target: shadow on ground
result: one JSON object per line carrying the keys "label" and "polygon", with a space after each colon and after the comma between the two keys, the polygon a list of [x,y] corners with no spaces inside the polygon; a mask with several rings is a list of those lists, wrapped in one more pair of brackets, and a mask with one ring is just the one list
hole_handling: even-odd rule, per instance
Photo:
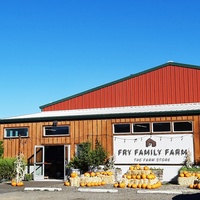
{"label": "shadow on ground", "polygon": [[200,200],[200,193],[196,193],[194,194],[184,194],[178,195],[172,198],[172,200]]}

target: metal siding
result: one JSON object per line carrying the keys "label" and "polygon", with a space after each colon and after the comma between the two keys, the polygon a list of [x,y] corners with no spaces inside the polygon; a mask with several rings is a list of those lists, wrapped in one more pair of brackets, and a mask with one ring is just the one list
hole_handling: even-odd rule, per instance
{"label": "metal siding", "polygon": [[73,109],[88,108],[114,107],[121,106],[130,106],[147,105],[168,104],[200,102],[200,70],[198,69],[174,66],[168,66],[134,77],[96,90],[59,103],[45,107],[42,111],[55,110]]}

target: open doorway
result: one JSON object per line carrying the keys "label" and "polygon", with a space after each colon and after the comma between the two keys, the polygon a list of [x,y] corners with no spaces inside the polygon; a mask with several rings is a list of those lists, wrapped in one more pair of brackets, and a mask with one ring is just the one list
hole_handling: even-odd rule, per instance
{"label": "open doorway", "polygon": [[68,174],[68,170],[66,168],[67,163],[69,163],[70,159],[70,145],[45,146],[41,145],[36,145],[34,148],[34,180],[54,179],[59,179],[66,180]]}
{"label": "open doorway", "polygon": [[45,159],[44,166],[44,178],[47,179],[64,179],[64,150],[63,146],[45,146],[44,161]]}

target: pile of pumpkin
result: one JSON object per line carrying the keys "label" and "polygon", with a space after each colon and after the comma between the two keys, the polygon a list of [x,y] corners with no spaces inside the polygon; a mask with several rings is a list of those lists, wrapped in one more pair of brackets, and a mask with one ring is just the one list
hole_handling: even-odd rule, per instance
{"label": "pile of pumpkin", "polygon": [[179,175],[181,177],[198,177],[196,178],[200,179],[200,173],[194,173],[187,171],[181,171]]}
{"label": "pile of pumpkin", "polygon": [[83,174],[79,177],[77,173],[76,172],[72,172],[70,175],[69,179],[66,181],[64,183],[65,186],[75,186],[79,187],[79,186],[83,187],[85,186],[89,187],[96,186],[104,186],[106,184],[113,183],[114,181],[114,179],[113,172],[109,171],[103,171],[99,172],[87,172]]}
{"label": "pile of pumpkin", "polygon": [[194,183],[189,185],[189,188],[194,189],[199,189],[200,191],[200,181],[195,180]]}
{"label": "pile of pumpkin", "polygon": [[128,171],[123,175],[122,179],[118,182],[114,183],[114,187],[127,188],[125,187],[131,188],[135,188],[152,189],[159,188],[161,185],[161,183],[157,177],[153,173],[149,168],[148,166],[142,167],[138,164],[134,166],[130,166]]}
{"label": "pile of pumpkin", "polygon": [[200,180],[200,173],[194,173],[187,171],[180,171],[178,179],[178,184],[182,186],[189,186],[194,184],[194,182]]}
{"label": "pile of pumpkin", "polygon": [[23,186],[25,184],[21,181],[17,182],[18,181],[12,180],[11,182],[11,186]]}

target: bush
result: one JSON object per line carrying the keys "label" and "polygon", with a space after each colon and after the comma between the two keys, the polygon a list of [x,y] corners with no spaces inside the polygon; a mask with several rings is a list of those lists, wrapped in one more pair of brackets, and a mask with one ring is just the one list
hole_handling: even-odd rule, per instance
{"label": "bush", "polygon": [[5,179],[9,179],[9,180],[13,178],[15,175],[15,166],[14,162],[17,160],[14,158],[0,158],[0,180]]}

